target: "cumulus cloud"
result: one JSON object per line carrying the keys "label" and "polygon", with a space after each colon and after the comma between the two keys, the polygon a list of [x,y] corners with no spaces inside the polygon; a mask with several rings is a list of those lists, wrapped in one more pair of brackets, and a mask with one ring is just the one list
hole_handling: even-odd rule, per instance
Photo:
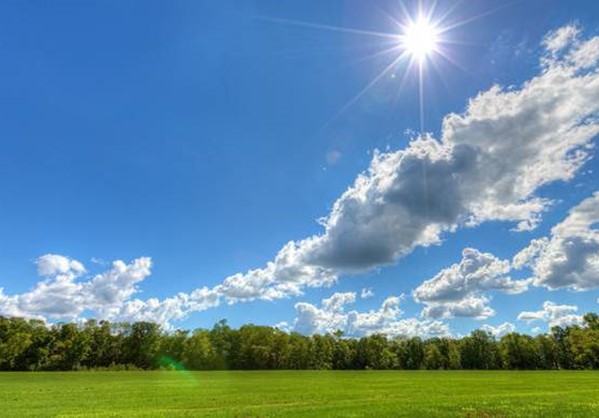
{"label": "cumulus cloud", "polygon": [[361,312],[347,308],[356,301],[356,293],[352,292],[336,293],[330,297],[322,300],[320,307],[301,301],[294,306],[298,314],[290,328],[286,323],[287,329],[306,334],[325,333],[339,330],[343,331],[344,335],[356,337],[377,333],[381,333],[391,336],[418,336],[422,337],[448,335],[449,331],[447,325],[440,321],[424,321],[414,318],[400,319],[402,312],[400,308],[401,297],[395,296],[388,297],[382,304],[379,309]]}
{"label": "cumulus cloud", "polygon": [[113,320],[136,321],[150,321],[157,322],[169,327],[172,321],[184,318],[191,313],[218,306],[222,297],[217,290],[205,287],[197,289],[190,293],[181,293],[161,300],[154,298],[143,300],[133,297],[139,292],[138,285],[151,274],[152,260],[148,257],[140,257],[129,263],[118,260],[113,262],[111,268],[99,274],[87,278],[81,277],[87,272],[83,264],[66,256],[54,254],[46,254],[36,260],[39,275],[45,277],[29,291],[18,295],[6,295],[0,287],[0,315],[30,317],[54,320],[81,320],[83,313],[91,313],[95,318]]}
{"label": "cumulus cloud", "polygon": [[51,277],[52,276],[59,280],[71,280],[80,276],[86,272],[85,268],[80,262],[58,254],[46,254],[39,257],[36,261],[38,274],[41,276]]}
{"label": "cumulus cloud", "polygon": [[516,328],[514,324],[507,322],[505,322],[497,326],[492,326],[488,324],[485,324],[479,328],[482,330],[488,332],[494,336],[494,337],[499,338],[505,335],[510,333],[515,332]]}
{"label": "cumulus cloud", "polygon": [[[495,290],[510,294],[525,292],[529,285],[540,286],[550,289],[569,288],[578,291],[593,289],[599,287],[599,231],[594,227],[599,221],[599,191],[570,210],[567,217],[552,228],[550,236],[532,240],[529,245],[514,256],[511,263],[506,260],[501,260],[490,254],[467,248],[463,252],[463,257],[461,262],[443,270],[434,277],[424,282],[413,291],[415,301],[426,304],[422,314],[427,318],[449,318],[457,316],[466,316],[483,319],[495,314],[489,305],[488,291]],[[511,271],[530,267],[534,276],[525,280],[512,280],[507,276]],[[524,312],[522,318],[531,319],[535,316],[530,312]],[[546,309],[550,311],[561,309],[548,303]],[[542,316],[543,312],[539,311],[535,315]],[[565,318],[566,322],[574,317]]]}
{"label": "cumulus cloud", "polygon": [[485,319],[495,314],[494,310],[489,307],[488,291],[499,291],[510,294],[520,293],[528,289],[528,280],[513,280],[507,276],[511,269],[510,262],[506,260],[501,260],[489,253],[482,253],[475,249],[467,248],[462,251],[462,261],[442,270],[432,278],[424,282],[412,292],[415,300],[426,305],[422,313],[425,318],[436,318],[471,317],[478,319]]}
{"label": "cumulus cloud", "polygon": [[572,44],[577,42],[581,30],[575,24],[570,24],[548,33],[542,43],[551,57],[555,58],[557,54],[567,48]]}
{"label": "cumulus cloud", "polygon": [[[221,300],[231,303],[254,300],[271,300],[301,295],[306,287],[332,286],[341,274],[356,273],[393,263],[416,247],[439,244],[445,233],[491,220],[513,222],[515,230],[530,230],[536,227],[551,201],[536,195],[539,188],[552,182],[571,180],[588,158],[593,139],[599,132],[599,108],[598,37],[584,40],[577,26],[570,25],[549,34],[543,41],[545,51],[538,74],[514,89],[496,85],[472,98],[464,112],[444,116],[440,138],[425,134],[412,140],[405,149],[375,153],[370,165],[334,203],[331,212],[321,220],[324,232],[301,240],[288,242],[265,267],[231,275],[214,287],[161,300],[131,299],[137,286],[149,273],[143,262],[124,265],[127,271],[119,273],[123,265],[113,265],[108,275],[83,283],[76,281],[85,271],[71,260],[50,257],[38,262],[38,270],[47,278],[26,294],[13,296],[0,293],[3,311],[63,317],[78,316],[87,308],[118,316],[115,306],[121,303],[126,307],[117,311],[142,318],[151,313],[161,318],[174,317],[219,304]],[[492,315],[483,284],[481,288],[469,292],[460,299],[443,301],[444,290],[420,295],[431,317],[472,316],[483,318]],[[506,278],[491,281],[502,291],[512,291],[515,282]],[[594,243],[584,240],[570,244],[578,251],[594,252]],[[584,277],[571,286],[583,288],[591,278]],[[584,254],[584,264],[592,261]],[[485,280],[465,280],[476,284]],[[554,286],[549,278],[545,283]]]}
{"label": "cumulus cloud", "polygon": [[257,299],[268,300],[279,299],[302,294],[302,287],[313,287],[330,286],[336,282],[338,276],[331,270],[321,266],[305,264],[301,259],[300,249],[297,243],[289,241],[279,252],[273,261],[269,262],[265,268],[252,270],[244,274],[240,273],[227,277],[221,284],[215,287],[216,292],[224,295],[229,303],[240,301],[249,301]]}
{"label": "cumulus cloud", "polygon": [[547,323],[549,328],[556,326],[581,325],[583,322],[583,317],[574,313],[578,311],[578,307],[574,305],[560,305],[550,301],[544,301],[542,310],[536,311],[527,311],[521,312],[516,319],[528,322],[541,321]]}
{"label": "cumulus cloud", "polygon": [[86,272],[85,267],[78,261],[58,254],[44,254],[36,260],[38,274],[46,278],[38,283],[31,291],[15,296],[0,296],[0,313],[8,315],[19,315],[39,317],[64,318],[74,318],[84,310],[84,298],[82,290],[83,285],[74,281]]}
{"label": "cumulus cloud", "polygon": [[374,296],[374,293],[372,289],[370,288],[363,288],[362,290],[361,288],[360,297],[363,299],[370,298]]}
{"label": "cumulus cloud", "polygon": [[[0,315],[7,316],[23,316],[18,307],[18,296],[10,296],[5,294],[3,288],[0,288]],[[31,317],[38,317],[41,319],[37,314],[32,314]]]}
{"label": "cumulus cloud", "polygon": [[101,317],[110,318],[116,316],[122,307],[123,303],[127,300],[137,291],[136,284],[145,279],[151,272],[151,259],[146,257],[139,258],[128,264],[120,260],[114,262],[112,268],[87,280],[78,280],[86,271],[82,263],[62,255],[52,254],[46,254],[36,260],[39,275],[46,278],[39,282],[29,292],[9,297],[0,293],[0,314],[9,315],[32,316],[40,316],[56,319],[74,319],[87,310],[95,312]]}
{"label": "cumulus cloud", "polygon": [[460,300],[447,303],[426,303],[425,307],[422,311],[422,316],[425,318],[439,318],[448,319],[456,317],[468,317],[480,320],[486,319],[495,315],[496,312],[489,306],[490,300],[487,296],[481,295],[472,295]]}
{"label": "cumulus cloud", "polygon": [[129,321],[149,321],[162,324],[168,328],[172,327],[172,322],[186,317],[192,313],[201,311],[218,306],[220,303],[220,296],[215,290],[205,287],[196,290],[189,294],[185,293],[180,293],[172,297],[161,300],[156,298],[152,298],[145,300],[135,299],[127,301],[119,311],[114,314],[119,318]]}
{"label": "cumulus cloud", "polygon": [[132,295],[138,291],[136,285],[142,281],[151,274],[152,260],[148,257],[141,257],[128,264],[120,260],[113,262],[110,270],[95,276],[88,282],[83,285],[83,289],[88,299],[88,303],[90,308],[108,316],[113,312],[118,312],[124,302],[131,298]]}
{"label": "cumulus cloud", "polygon": [[[535,194],[539,188],[552,182],[571,180],[588,158],[593,139],[599,132],[599,90],[598,55],[593,47],[599,41],[599,37],[584,41],[577,26],[570,25],[549,34],[543,41],[545,49],[540,73],[517,88],[503,88],[496,85],[474,97],[464,112],[448,114],[443,120],[441,137],[436,139],[429,135],[423,135],[411,141],[405,149],[387,152],[375,152],[369,167],[335,202],[330,213],[322,221],[324,233],[287,244],[266,268],[237,274],[225,280],[230,302],[258,299],[270,299],[300,294],[302,287],[333,283],[339,275],[363,271],[395,262],[418,246],[427,246],[441,242],[443,234],[462,226],[474,226],[487,220],[513,221],[515,230],[531,230],[537,226],[543,213],[552,202]],[[298,280],[290,281],[287,271],[301,270]],[[290,250],[292,257],[279,257]]]}
{"label": "cumulus cloud", "polygon": [[581,291],[599,287],[599,230],[595,227],[599,219],[599,191],[592,196],[584,200],[578,205],[571,209],[568,215],[563,221],[552,228],[550,236],[531,241],[530,245],[514,256],[513,263],[514,268],[530,268],[533,273],[533,284],[551,289],[566,288]]}

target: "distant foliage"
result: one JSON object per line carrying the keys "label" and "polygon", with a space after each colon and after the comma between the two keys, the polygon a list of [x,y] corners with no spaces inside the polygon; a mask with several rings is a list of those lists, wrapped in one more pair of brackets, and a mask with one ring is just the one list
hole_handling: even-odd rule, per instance
{"label": "distant foliage", "polygon": [[80,326],[70,323],[48,326],[40,320],[0,317],[0,371],[102,370],[142,370],[295,369],[485,369],[599,369],[599,315],[591,313],[584,316],[584,326],[554,327],[550,333],[533,336],[510,333],[497,340],[488,332],[477,330],[460,339],[446,338],[434,338],[423,340],[417,337],[391,339],[379,334],[361,338],[344,338],[341,332],[323,335],[304,336],[296,333],[287,333],[272,327],[245,325],[236,330],[229,327],[225,321],[218,322],[211,330],[199,329],[192,332],[184,331],[164,332],[159,325],[147,322],[123,323],[90,320]]}

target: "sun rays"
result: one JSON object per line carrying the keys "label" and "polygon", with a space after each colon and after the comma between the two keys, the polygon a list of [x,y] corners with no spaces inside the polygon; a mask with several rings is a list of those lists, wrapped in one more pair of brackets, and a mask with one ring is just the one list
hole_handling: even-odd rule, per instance
{"label": "sun rays", "polygon": [[402,49],[420,63],[423,63],[431,54],[435,52],[438,47],[439,36],[438,31],[434,24],[424,17],[420,16],[406,27],[404,33],[399,38]]}
{"label": "sun rays", "polygon": [[425,80],[430,69],[439,73],[443,64],[448,63],[458,68],[464,69],[452,56],[450,45],[460,43],[450,35],[453,30],[480,18],[488,13],[464,19],[450,19],[455,13],[455,6],[443,11],[437,10],[437,2],[431,2],[429,7],[418,1],[416,8],[411,10],[403,3],[399,1],[399,9],[394,13],[382,12],[392,23],[392,30],[380,31],[336,26],[282,19],[266,18],[267,21],[287,25],[304,27],[308,29],[340,32],[374,39],[377,51],[369,55],[357,58],[359,62],[382,59],[386,61],[372,77],[354,96],[350,97],[328,121],[325,127],[341,116],[376,85],[389,79],[401,78],[398,86],[394,81],[395,96],[396,100],[402,96],[405,85],[412,79],[417,86],[418,92],[419,126],[420,134],[425,133],[424,118]]}

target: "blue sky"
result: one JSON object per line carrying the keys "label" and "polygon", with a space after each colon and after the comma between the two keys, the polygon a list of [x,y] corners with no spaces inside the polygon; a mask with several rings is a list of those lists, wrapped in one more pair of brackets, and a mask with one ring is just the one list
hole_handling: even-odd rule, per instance
{"label": "blue sky", "polygon": [[[367,90],[363,90],[402,50],[377,55],[389,45],[389,38],[331,28],[343,28],[402,36],[396,21],[405,22],[406,14],[397,1],[233,1],[4,2],[0,7],[0,130],[0,313],[60,321],[92,316],[127,320],[150,319],[185,328],[208,327],[223,317],[235,326],[250,322],[314,333],[342,327],[350,334],[399,331],[424,335],[447,332],[460,335],[480,326],[506,323],[523,332],[579,320],[577,315],[597,308],[599,268],[595,214],[588,215],[585,231],[551,232],[599,188],[595,155],[597,108],[595,37],[599,31],[599,5],[592,1],[519,1],[437,2],[433,20],[446,13],[438,28],[450,28],[424,67],[424,129],[451,155],[437,156],[434,143],[422,141],[423,155],[417,154],[415,143],[420,129],[419,79],[406,56]],[[377,149],[390,160],[407,151],[405,162],[388,161],[371,171],[363,200],[347,195],[359,174],[368,169]],[[479,250],[469,255],[487,269],[461,281],[447,269],[460,262],[464,248]],[[523,268],[516,268],[512,257],[542,236],[549,241]],[[482,140],[479,159],[491,165],[465,170],[471,155],[451,151],[459,146],[477,151]],[[421,179],[407,168],[408,160],[432,171],[422,198]],[[443,128],[443,119],[453,113],[464,120],[450,122],[453,131]],[[424,296],[423,281],[436,277],[430,294]],[[416,2],[403,2],[410,15],[417,15]],[[521,221],[530,222],[525,231],[513,231]],[[361,298],[362,289],[371,289],[372,296]],[[494,83],[504,88],[491,95]],[[277,253],[290,257],[277,263]],[[556,253],[566,258],[555,265]],[[552,120],[534,119],[544,113]]]}

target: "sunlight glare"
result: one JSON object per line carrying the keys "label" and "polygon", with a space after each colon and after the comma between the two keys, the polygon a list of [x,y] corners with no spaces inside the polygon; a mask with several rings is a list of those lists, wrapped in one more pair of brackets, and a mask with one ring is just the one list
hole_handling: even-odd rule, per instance
{"label": "sunlight glare", "polygon": [[405,51],[414,58],[422,61],[433,52],[437,50],[438,36],[438,30],[430,21],[420,16],[416,21],[410,22],[406,29],[404,34],[400,38],[401,44]]}

